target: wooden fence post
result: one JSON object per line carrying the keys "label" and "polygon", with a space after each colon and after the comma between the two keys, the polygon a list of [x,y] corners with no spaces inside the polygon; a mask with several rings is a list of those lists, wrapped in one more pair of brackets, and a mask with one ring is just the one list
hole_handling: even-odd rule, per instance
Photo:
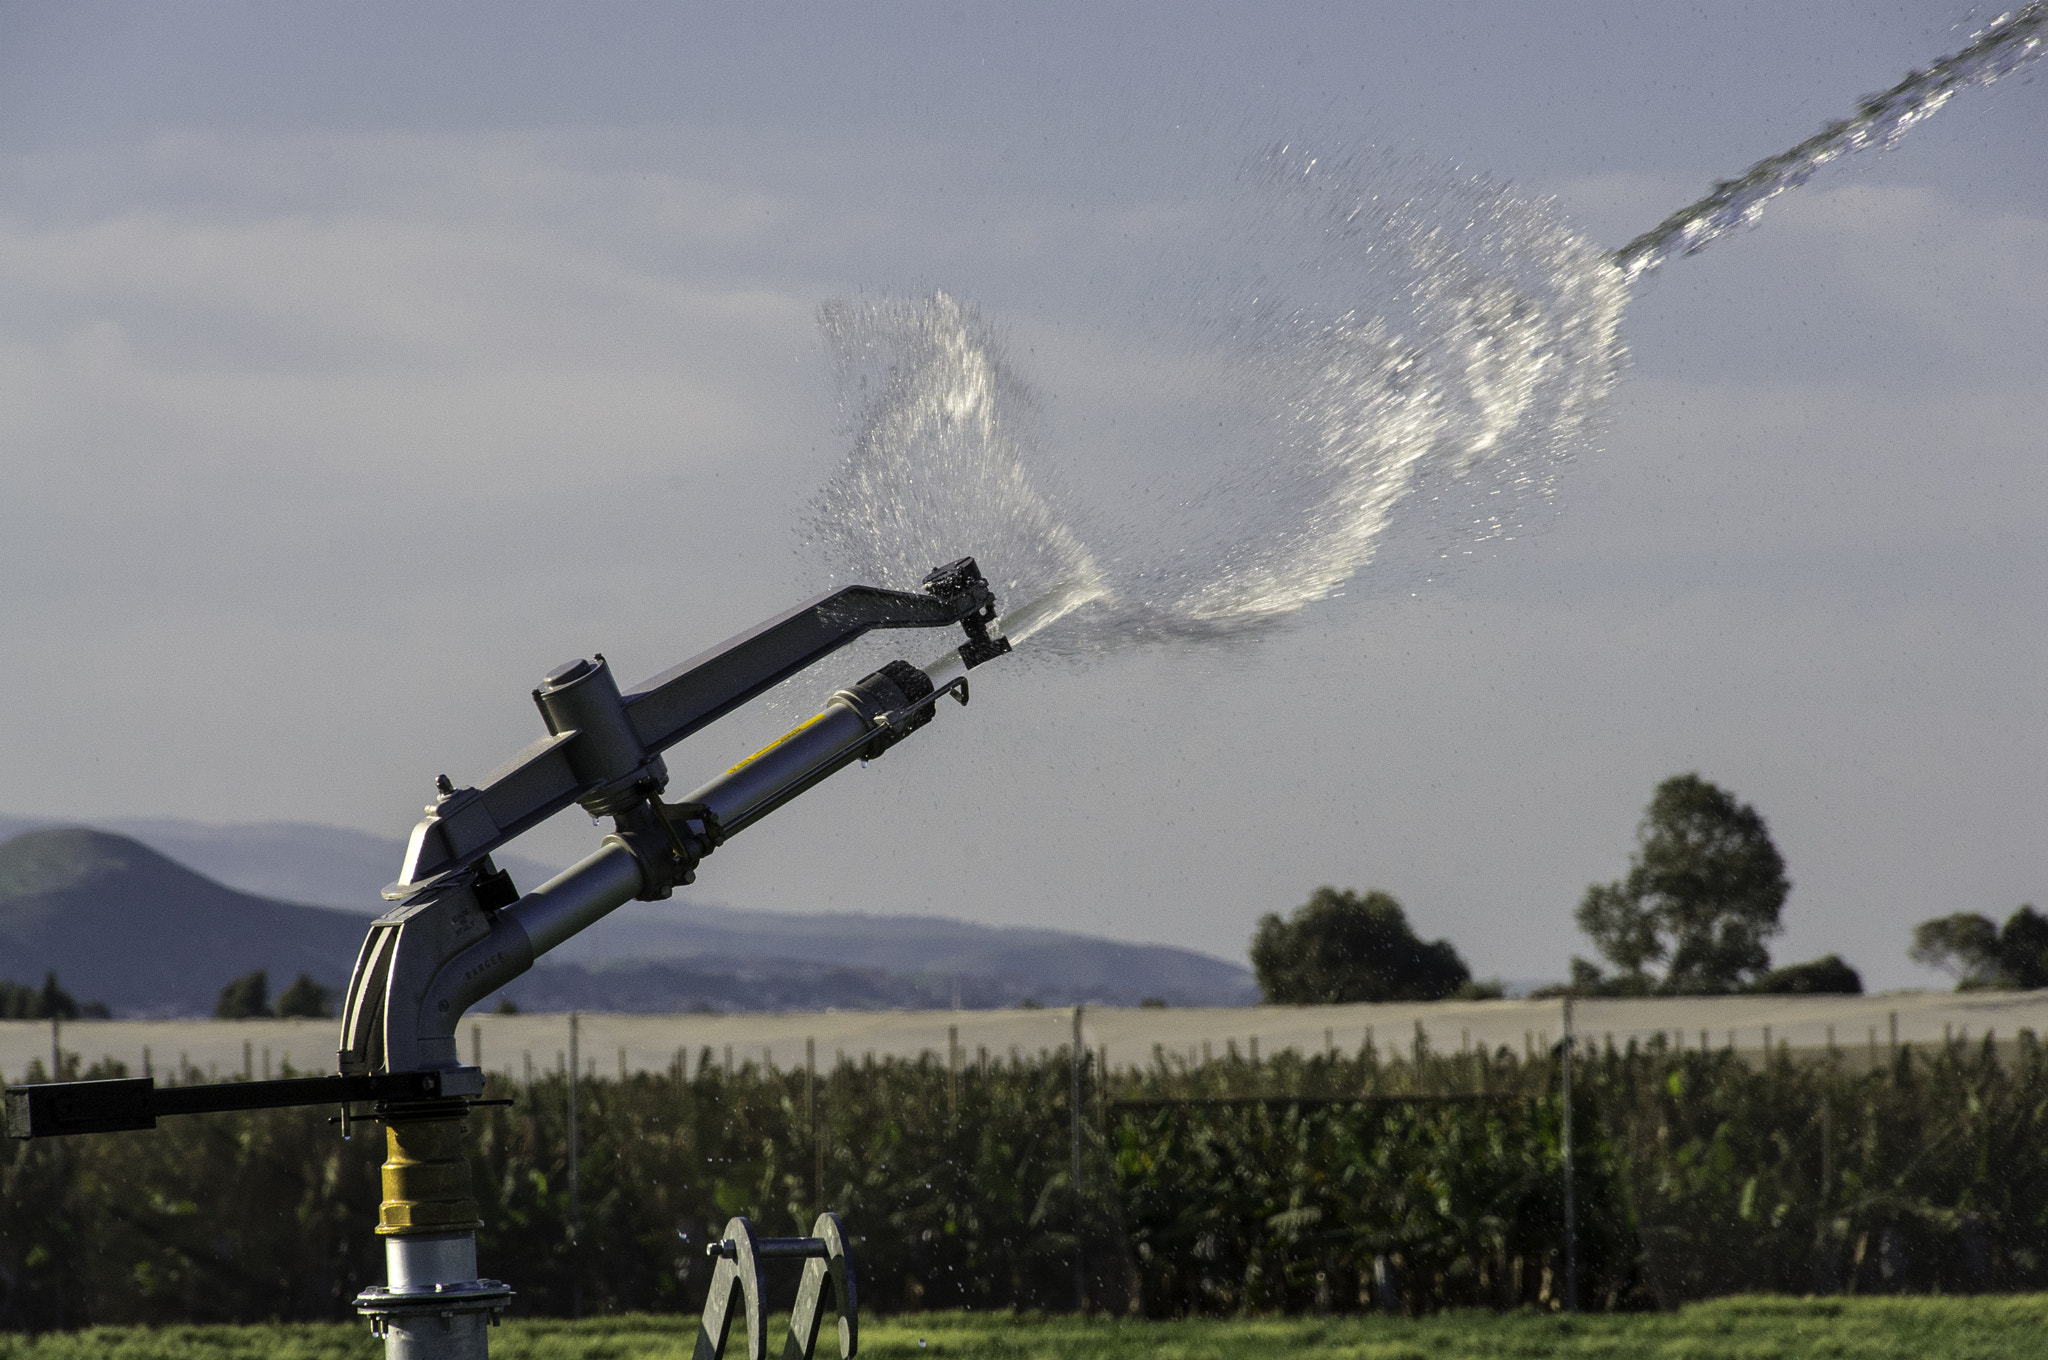
{"label": "wooden fence post", "polygon": [[1568,993],[1563,999],[1563,1039],[1561,1072],[1562,1094],[1562,1136],[1564,1211],[1565,1290],[1564,1306],[1567,1312],[1577,1312],[1577,1272],[1575,1214],[1575,1183],[1572,1092],[1574,1033],[1573,999]]}
{"label": "wooden fence post", "polygon": [[818,1213],[825,1213],[825,1157],[823,1136],[818,1117],[815,1095],[816,1067],[815,1037],[807,1037],[805,1043],[805,1098],[806,1116],[814,1151],[814,1202]]}
{"label": "wooden fence post", "polygon": [[580,1211],[579,1130],[578,1094],[580,1075],[580,1015],[573,1011],[570,1016],[569,1043],[567,1062],[567,1117],[566,1130],[569,1215],[568,1229],[572,1275],[571,1305],[572,1317],[581,1318],[581,1280],[579,1266]]}
{"label": "wooden fence post", "polygon": [[1070,1104],[1071,1182],[1073,1197],[1073,1224],[1076,1241],[1074,1260],[1074,1284],[1077,1311],[1086,1316],[1088,1309],[1083,1248],[1082,1153],[1082,1101],[1084,1049],[1083,1044],[1083,1007],[1077,1004],[1072,1011],[1072,1037],[1070,1047]]}

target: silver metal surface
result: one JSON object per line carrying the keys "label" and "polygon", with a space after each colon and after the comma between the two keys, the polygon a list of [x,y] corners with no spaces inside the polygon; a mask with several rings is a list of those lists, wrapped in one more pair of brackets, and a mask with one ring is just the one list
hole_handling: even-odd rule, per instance
{"label": "silver metal surface", "polygon": [[489,1317],[485,1313],[449,1311],[437,1313],[411,1313],[388,1316],[382,1328],[386,1360],[488,1360]]}
{"label": "silver metal surface", "polygon": [[453,1034],[462,1012],[457,997],[496,976],[513,977],[531,965],[531,956],[520,957],[524,936],[494,929],[495,919],[476,899],[476,871],[466,871],[373,921],[351,980],[343,1014],[339,1058],[343,1074],[382,1071],[446,1071],[461,1066]]}
{"label": "silver metal surface", "polygon": [[357,1311],[370,1319],[374,1330],[385,1342],[387,1360],[485,1360],[488,1354],[488,1332],[514,1295],[503,1282],[478,1278],[475,1235],[465,1234],[397,1235],[386,1238],[387,1285],[370,1287],[356,1298]]}
{"label": "silver metal surface", "polygon": [[641,870],[632,852],[623,844],[609,840],[600,849],[533,891],[500,914],[501,925],[509,923],[523,931],[533,957],[539,957],[638,895],[643,887]]}
{"label": "silver metal surface", "polygon": [[355,970],[343,1016],[341,1062],[343,1071],[448,1070],[460,1066],[456,1030],[467,1008],[528,970],[536,958],[639,894],[644,880],[634,853],[614,839],[599,850],[495,915],[477,908],[466,874],[439,892],[395,910],[374,923]]}
{"label": "silver metal surface", "polygon": [[556,668],[534,693],[552,735],[575,731],[579,738],[566,749],[567,759],[578,780],[589,790],[578,800],[595,817],[642,796],[633,787],[646,779],[661,787],[668,777],[659,756],[645,749],[626,712],[620,691],[602,655],[592,660],[579,659]]}
{"label": "silver metal surface", "polygon": [[431,1291],[434,1285],[474,1281],[478,1275],[475,1233],[425,1236],[390,1236],[385,1238],[388,1290],[395,1294],[424,1290]]}
{"label": "silver metal surface", "polygon": [[686,796],[683,803],[707,806],[727,835],[734,834],[854,759],[873,737],[873,725],[850,705],[835,702],[784,737]]}

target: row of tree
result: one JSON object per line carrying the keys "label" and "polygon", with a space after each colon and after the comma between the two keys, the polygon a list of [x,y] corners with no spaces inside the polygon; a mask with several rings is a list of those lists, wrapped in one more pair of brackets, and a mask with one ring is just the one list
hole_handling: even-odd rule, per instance
{"label": "row of tree", "polygon": [[[1108,1072],[1063,1050],[1006,1061],[845,1063],[818,1073],[698,1060],[626,1080],[494,1079],[467,1126],[485,1269],[517,1286],[517,1313],[697,1312],[710,1274],[703,1247],[737,1213],[771,1236],[803,1231],[821,1207],[840,1212],[854,1235],[863,1305],[888,1314],[932,1308],[1092,1308],[1149,1315],[1558,1307],[1566,1283],[1564,1161],[1572,1160],[1578,1301],[1589,1309],[1664,1307],[1715,1294],[2048,1289],[2048,1053],[2025,1031],[2016,1038],[1793,1059],[1647,1046],[1576,1050],[1570,1140],[1564,1131],[1559,1051],[1289,1053]],[[275,1110],[169,1119],[154,1131],[0,1147],[0,1330],[103,1324],[344,1318],[357,1291],[385,1275],[375,1224],[384,1139],[344,1136],[317,1111]],[[796,1262],[770,1262],[774,1294],[789,1298]]]}
{"label": "row of tree", "polygon": [[277,1017],[332,1018],[332,991],[303,972],[278,997],[274,1007],[270,1004],[267,971],[259,969],[231,981],[219,994],[214,1013],[215,1018],[233,1020]]}
{"label": "row of tree", "polygon": [[[1767,942],[1782,932],[1782,911],[1791,887],[1783,860],[1757,810],[1694,772],[1670,777],[1658,785],[1639,825],[1629,872],[1619,880],[1589,885],[1574,915],[1602,961],[1573,957],[1569,983],[1537,993],[1591,996],[1704,995],[1737,993],[1858,994],[1862,978],[1837,954],[1786,966],[1773,966]],[[1270,912],[1260,920],[1249,953],[1267,1002],[1279,1004],[1350,1003],[1498,995],[1498,984],[1477,983],[1450,941],[1424,942],[1412,929],[1399,902],[1383,891],[1355,892],[1322,886],[1287,919]],[[1979,913],[1959,913],[1923,922],[1914,932],[1910,958],[1953,973],[1960,989],[2048,987],[2048,918],[2024,905],[2001,926]]]}
{"label": "row of tree", "polygon": [[41,988],[0,978],[0,1019],[53,1019],[106,1018],[112,1013],[105,1003],[97,1001],[80,1002],[60,985],[55,972],[48,972]]}
{"label": "row of tree", "polygon": [[[266,970],[257,970],[232,981],[220,991],[214,1014],[219,1020],[278,1017],[332,1018],[333,1014],[333,992],[303,972],[271,1005]],[[0,1019],[65,1020],[111,1018],[111,1007],[100,1001],[79,1002],[59,984],[56,974],[49,972],[40,988],[0,978]]]}

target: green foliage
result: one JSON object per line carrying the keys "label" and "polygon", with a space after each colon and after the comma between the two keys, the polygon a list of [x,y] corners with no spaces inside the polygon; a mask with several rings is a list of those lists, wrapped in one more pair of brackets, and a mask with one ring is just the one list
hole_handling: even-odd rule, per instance
{"label": "green foliage", "polygon": [[[522,1314],[695,1313],[709,1274],[702,1246],[737,1212],[771,1236],[803,1232],[822,1204],[840,1211],[856,1236],[865,1306],[876,1311],[1071,1309],[1077,1250],[1091,1304],[1116,1315],[1419,1314],[1450,1308],[1555,1308],[1562,1278],[1562,1127],[1556,1054],[1385,1052],[1185,1062],[1160,1054],[1147,1071],[1083,1072],[1083,1182],[1070,1179],[1069,1068],[1064,1051],[967,1065],[956,1075],[936,1060],[845,1063],[820,1074],[714,1065],[578,1083],[580,1219],[571,1234],[564,1078],[490,1084],[511,1106],[478,1107],[469,1120],[486,1270],[517,1285]],[[1591,1310],[1622,1311],[1733,1293],[1967,1292],[2048,1288],[2048,1054],[2026,1033],[2016,1041],[1902,1050],[1870,1071],[1852,1071],[1842,1055],[1799,1063],[1650,1047],[1582,1054],[1573,1074],[1581,1301]],[[317,1111],[281,1110],[165,1120],[156,1131],[0,1148],[0,1329],[346,1317],[350,1297],[383,1274],[375,1220],[383,1142],[372,1125],[345,1142]]]}
{"label": "green foliage", "polygon": [[[302,971],[296,979],[278,998],[275,1013],[278,1017],[332,1018],[332,992]],[[260,986],[256,999],[260,1005],[261,993]],[[260,981],[264,974],[254,974]]]}
{"label": "green foliage", "polygon": [[[1583,991],[1626,995],[1655,991],[1684,994],[1723,993],[1740,990],[1770,968],[1766,941],[1781,931],[1780,914],[1790,888],[1782,860],[1759,813],[1695,773],[1669,777],[1658,786],[1638,828],[1637,849],[1625,879],[1589,887],[1575,915],[1579,925],[1621,975],[1610,983],[1584,961],[1574,961],[1574,985]],[[1652,979],[1648,966],[1665,964],[1663,977]]]}
{"label": "green foliage", "polygon": [[1424,943],[1414,934],[1398,901],[1378,889],[1364,894],[1322,886],[1286,920],[1271,912],[1261,917],[1250,946],[1250,959],[1266,1001],[1275,1004],[1318,1004],[1443,999],[1471,982],[1469,970],[1448,940]]}
{"label": "green foliage", "polygon": [[1915,928],[1909,957],[1923,965],[1948,971],[1958,979],[1958,990],[1993,989],[2032,989],[2048,987],[2048,921],[2030,905],[2021,905],[2001,929],[1989,919],[1977,913],[1958,913],[1922,922]]}
{"label": "green foliage", "polygon": [[259,969],[232,981],[221,990],[214,1011],[214,1018],[229,1020],[271,1016],[272,1012],[268,1000],[267,972]]}
{"label": "green foliage", "polygon": [[1863,990],[1860,974],[1836,954],[1830,954],[1818,959],[1773,969],[1754,981],[1748,990],[1759,993],[1809,995],[1861,995]]}
{"label": "green foliage", "polygon": [[70,1019],[104,1017],[109,1013],[107,1007],[100,1003],[87,1003],[83,1006],[59,986],[56,973],[49,972],[41,988],[0,979],[0,1019]]}

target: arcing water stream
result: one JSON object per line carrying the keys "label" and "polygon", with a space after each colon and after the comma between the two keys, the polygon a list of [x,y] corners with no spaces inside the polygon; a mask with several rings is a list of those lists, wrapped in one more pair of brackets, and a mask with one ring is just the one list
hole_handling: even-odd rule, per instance
{"label": "arcing water stream", "polygon": [[1375,155],[1323,159],[1283,145],[1255,159],[1239,177],[1237,239],[1258,242],[1258,264],[1203,292],[1176,323],[1175,346],[1205,401],[1230,410],[1217,475],[1143,522],[1117,526],[1090,544],[1083,508],[1051,485],[1036,448],[1032,393],[1008,362],[996,327],[953,296],[830,304],[821,312],[854,447],[815,505],[811,540],[852,578],[909,585],[930,565],[973,551],[996,576],[1007,636],[1036,650],[1084,655],[1153,640],[1226,638],[1266,628],[1335,593],[1373,558],[1397,505],[1426,500],[1467,540],[1510,533],[1522,508],[1545,497],[1559,464],[1586,440],[1623,363],[1617,333],[1634,282],[1676,253],[1692,254],[1758,217],[1767,201],[1850,151],[1886,147],[1962,89],[1988,84],[2048,51],[2048,0],[2037,0],[1978,33],[1966,48],[1861,104],[1857,115],[1754,167],[1614,252],[1574,234],[1549,206],[1480,182],[1419,173]]}
{"label": "arcing water stream", "polygon": [[1939,110],[1958,92],[1988,85],[2048,52],[2048,3],[2036,0],[1979,31],[1964,49],[1908,76],[1888,91],[1862,100],[1853,118],[1837,121],[1782,154],[1757,163],[1737,179],[1717,184],[1710,194],[1676,212],[1614,253],[1614,260],[1631,280],[1658,267],[1674,253],[1694,254],[1739,227],[1754,224],[1771,198],[1806,182],[1823,165],[1857,151],[1890,149],[1910,129]]}

